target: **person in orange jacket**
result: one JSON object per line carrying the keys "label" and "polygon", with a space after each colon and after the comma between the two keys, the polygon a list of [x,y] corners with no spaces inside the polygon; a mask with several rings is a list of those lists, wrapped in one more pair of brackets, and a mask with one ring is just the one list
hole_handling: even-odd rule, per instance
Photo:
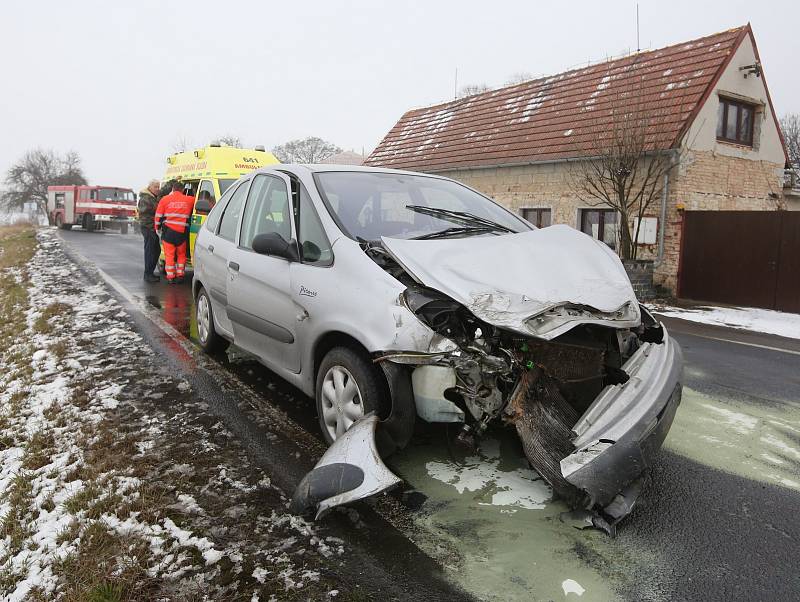
{"label": "person in orange jacket", "polygon": [[165,269],[168,283],[182,283],[184,279],[190,219],[193,211],[194,199],[182,193],[182,183],[176,179],[172,184],[172,192],[161,199],[158,204],[154,218],[154,227],[157,233],[161,229],[160,233],[165,256]]}

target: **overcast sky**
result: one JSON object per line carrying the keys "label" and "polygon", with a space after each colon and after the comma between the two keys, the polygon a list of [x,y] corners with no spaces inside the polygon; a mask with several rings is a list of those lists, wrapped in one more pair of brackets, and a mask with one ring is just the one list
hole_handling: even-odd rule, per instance
{"label": "overcast sky", "polygon": [[[199,147],[222,134],[239,135],[247,146],[263,144],[268,148],[294,138],[317,135],[347,149],[370,151],[406,110],[452,99],[456,67],[459,85],[482,83],[499,87],[514,73],[550,74],[636,48],[635,1],[524,1],[383,2],[379,1],[269,2],[89,2],[4,1],[0,45],[3,84],[0,105],[0,171],[4,172],[24,151],[37,147],[80,153],[89,182],[141,188],[149,178],[163,176],[166,158],[180,137]],[[765,1],[640,1],[641,47],[657,48],[751,22],[778,115],[800,111],[800,86],[797,73],[799,1]]]}

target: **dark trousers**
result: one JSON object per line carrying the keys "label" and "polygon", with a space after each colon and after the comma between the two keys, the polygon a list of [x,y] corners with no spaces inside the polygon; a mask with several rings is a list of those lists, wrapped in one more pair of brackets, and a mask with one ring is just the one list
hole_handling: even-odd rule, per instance
{"label": "dark trousers", "polygon": [[160,240],[155,231],[151,228],[142,228],[141,230],[144,240],[144,275],[153,274],[158,262],[161,251]]}

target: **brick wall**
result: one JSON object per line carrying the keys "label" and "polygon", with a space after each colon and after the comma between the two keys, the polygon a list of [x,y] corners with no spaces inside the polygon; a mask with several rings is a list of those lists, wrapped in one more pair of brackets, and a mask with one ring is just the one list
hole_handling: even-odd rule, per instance
{"label": "brick wall", "polygon": [[[782,194],[782,165],[723,155],[709,151],[687,153],[671,176],[665,236],[665,254],[663,263],[654,270],[654,281],[671,293],[676,292],[680,237],[681,214],[676,207],[681,201],[687,210],[776,210],[782,202],[768,198],[770,192]],[[552,223],[578,227],[579,209],[592,206],[578,199],[571,186],[570,163],[552,163],[521,166],[449,171],[442,175],[458,180],[496,200],[518,214],[523,207],[551,208]],[[655,259],[658,250],[657,245],[640,245],[638,255],[640,259]],[[660,200],[654,204],[649,216],[660,218]]]}

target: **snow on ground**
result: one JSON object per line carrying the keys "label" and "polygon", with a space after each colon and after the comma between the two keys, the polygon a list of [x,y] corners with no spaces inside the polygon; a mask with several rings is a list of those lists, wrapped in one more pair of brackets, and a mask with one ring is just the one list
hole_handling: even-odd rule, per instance
{"label": "snow on ground", "polygon": [[800,314],[794,314],[756,308],[732,307],[698,306],[690,308],[667,306],[650,305],[649,309],[654,312],[669,317],[678,318],[695,322],[728,327],[776,335],[791,338],[800,339]]}
{"label": "snow on ground", "polygon": [[[319,532],[317,527],[287,513],[288,501],[261,470],[251,465],[242,447],[217,419],[207,416],[188,383],[157,362],[152,350],[128,324],[125,312],[101,285],[94,284],[64,254],[52,229],[38,231],[38,250],[28,266],[0,270],[1,312],[7,312],[11,283],[27,284],[27,311],[0,314],[0,332],[5,349],[0,348],[0,600],[113,599],[206,599],[282,599],[301,590],[303,598],[318,599],[343,583],[329,573],[321,582],[320,569],[344,553],[342,541]],[[104,587],[118,587],[124,594],[110,599],[97,594]]]}

